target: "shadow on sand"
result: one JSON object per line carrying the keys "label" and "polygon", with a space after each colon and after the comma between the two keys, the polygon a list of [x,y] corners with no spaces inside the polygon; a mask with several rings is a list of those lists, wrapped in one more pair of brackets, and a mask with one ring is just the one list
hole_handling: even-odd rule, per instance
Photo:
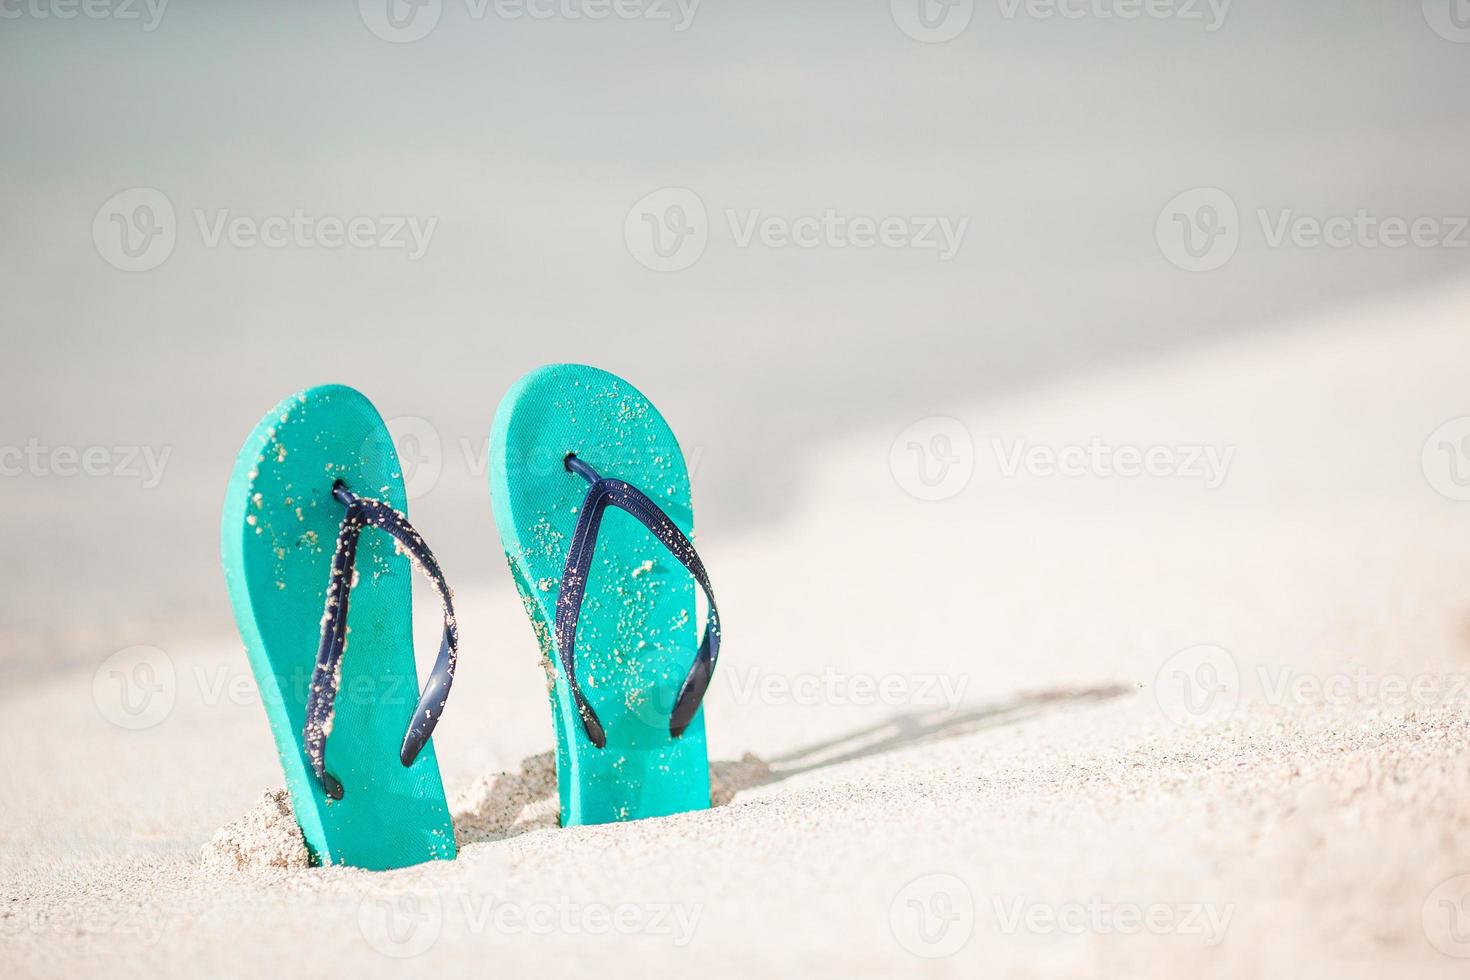
{"label": "shadow on sand", "polygon": [[[1133,690],[1121,684],[1086,688],[1060,688],[1024,693],[1002,702],[963,710],[935,709],[897,714],[883,721],[766,760],[748,753],[741,759],[711,762],[712,806],[723,806],[745,790],[782,781],[796,775],[899,750],[918,744],[968,735],[988,728],[1019,723],[1053,710],[1126,696]],[[482,777],[460,800],[453,817],[459,846],[505,839],[534,829],[558,827],[559,819],[554,753],[549,751],[524,759],[519,772]]]}

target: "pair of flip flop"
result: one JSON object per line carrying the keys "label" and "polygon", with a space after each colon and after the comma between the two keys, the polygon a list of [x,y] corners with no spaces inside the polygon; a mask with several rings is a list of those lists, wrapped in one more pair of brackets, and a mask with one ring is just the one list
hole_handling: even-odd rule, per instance
{"label": "pair of flip flop", "polygon": [[[318,862],[383,869],[454,857],[457,849],[431,737],[450,692],[460,643],[451,592],[435,556],[409,522],[401,468],[391,435],[369,400],[350,387],[321,385],[283,400],[255,427],[235,463],[222,518],[222,555],[232,606],[266,708],[298,822]],[[707,573],[692,545],[690,483],[682,452],[660,413],[632,384],[597,368],[560,364],[537,369],[512,386],[495,415],[488,454],[492,510],[513,576],[539,640],[550,688],[562,824],[594,824],[670,814],[709,806],[708,765],[701,704],[718,656],[720,625]],[[443,628],[437,661],[420,692],[412,641],[411,565],[430,578],[443,604]],[[695,584],[708,600],[703,638],[696,639]]]}

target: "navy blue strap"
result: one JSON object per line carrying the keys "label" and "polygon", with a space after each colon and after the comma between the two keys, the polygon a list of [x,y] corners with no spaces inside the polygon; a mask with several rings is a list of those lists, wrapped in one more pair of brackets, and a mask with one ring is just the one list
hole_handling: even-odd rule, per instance
{"label": "navy blue strap", "polygon": [[327,590],[320,645],[308,695],[304,735],[306,754],[328,797],[342,799],[342,784],[325,769],[326,740],[331,726],[340,679],[340,662],[346,647],[350,592],[356,576],[354,567],[360,533],[364,527],[374,527],[391,535],[411,561],[429,577],[439,594],[444,612],[444,628],[438,657],[412,717],[399,752],[402,766],[410,766],[433,732],[449,695],[457,659],[458,635],[450,588],[434,555],[403,514],[383,502],[358,496],[339,481],[334,487],[333,496],[347,508],[339,533]]}
{"label": "navy blue strap", "polygon": [[605,731],[577,682],[575,664],[575,637],[603,513],[608,506],[618,507],[635,517],[690,573],[706,596],[709,605],[705,632],[694,661],[682,685],[670,715],[670,736],[678,738],[690,724],[704,697],[719,655],[720,623],[716,602],[706,570],[691,542],[652,500],[625,481],[601,477],[593,468],[573,455],[567,456],[565,466],[588,481],[590,485],[582,505],[566,561],[557,602],[555,636],[561,666],[590,740],[600,749],[606,745]]}

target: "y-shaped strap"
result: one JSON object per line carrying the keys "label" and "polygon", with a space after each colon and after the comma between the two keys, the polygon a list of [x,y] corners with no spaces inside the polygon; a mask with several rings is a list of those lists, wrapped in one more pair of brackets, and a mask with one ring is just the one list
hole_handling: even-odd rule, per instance
{"label": "y-shaped strap", "polygon": [[680,690],[670,716],[670,737],[679,737],[690,724],[703,699],[718,658],[720,631],[718,610],[706,570],[691,542],[652,500],[625,481],[601,477],[590,465],[569,454],[564,466],[589,482],[565,565],[556,609],[555,640],[561,665],[588,736],[596,747],[604,748],[607,735],[577,682],[574,651],[577,627],[603,512],[609,506],[615,506],[634,516],[688,570],[704,592],[708,602],[708,615],[703,640]]}
{"label": "y-shaped strap", "polygon": [[358,496],[338,480],[332,495],[347,508],[336,543],[322,624],[321,640],[306,706],[305,749],[316,776],[327,795],[336,800],[344,797],[341,783],[325,769],[326,738],[331,729],[340,678],[340,662],[346,648],[349,598],[356,576],[354,568],[360,532],[365,527],[375,527],[391,535],[416,566],[428,576],[438,592],[444,609],[444,626],[438,658],[410,722],[399,752],[402,766],[410,766],[432,734],[450,692],[457,658],[458,635],[451,593],[436,558],[403,514],[383,502]]}

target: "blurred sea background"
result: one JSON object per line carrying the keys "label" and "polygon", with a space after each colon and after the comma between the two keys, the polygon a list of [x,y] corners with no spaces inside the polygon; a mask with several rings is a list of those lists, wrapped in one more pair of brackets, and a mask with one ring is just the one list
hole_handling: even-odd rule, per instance
{"label": "blurred sea background", "polygon": [[[499,396],[524,371],[551,360],[596,363],[630,379],[658,403],[694,457],[698,528],[723,540],[779,522],[790,501],[807,491],[813,450],[836,437],[872,432],[874,459],[913,421],[1086,372],[1277,325],[1298,314],[1414,299],[1470,272],[1470,248],[1271,247],[1255,214],[1449,216],[1470,214],[1470,46],[1439,35],[1418,0],[1235,0],[1212,30],[1208,4],[1199,19],[1037,18],[1006,2],[976,3],[966,29],[943,44],[908,37],[887,2],[699,2],[685,30],[673,19],[506,18],[445,0],[436,27],[416,43],[390,43],[370,30],[365,6],[172,2],[150,31],[143,20],[16,16],[0,22],[0,303],[0,447],[136,447],[167,454],[162,479],[21,474],[0,479],[0,527],[11,557],[0,572],[0,669],[11,680],[94,662],[127,643],[181,644],[234,629],[219,568],[219,511],[234,455],[257,419],[284,395],[316,383],[358,387],[407,433],[415,460],[438,471],[411,511],[454,581],[508,585],[484,482],[484,443]],[[740,247],[728,217],[820,215],[829,208],[845,215],[968,218],[960,250],[946,261],[933,250]],[[436,218],[428,250],[208,247],[197,217],[293,215]],[[1240,208],[1240,249],[1222,269],[1188,273],[1163,255],[1154,227],[1167,202],[1194,187],[1223,189]],[[689,269],[658,273],[637,262],[624,238],[625,218],[642,197],[667,186],[692,190],[708,209],[708,248]],[[163,193],[177,212],[177,242],[166,262],[146,272],[120,272],[93,244],[93,219],[114,194],[139,186]]]}

